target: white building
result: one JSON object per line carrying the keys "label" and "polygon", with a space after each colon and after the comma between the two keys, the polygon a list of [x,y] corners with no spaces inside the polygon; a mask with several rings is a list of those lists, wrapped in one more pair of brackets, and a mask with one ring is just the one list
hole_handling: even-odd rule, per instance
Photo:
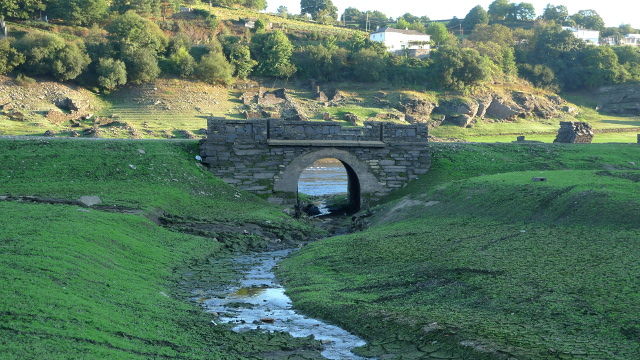
{"label": "white building", "polygon": [[563,27],[563,30],[567,30],[571,32],[576,38],[583,40],[589,44],[595,45],[599,45],[600,39],[600,32],[595,30],[578,29],[571,27]]}
{"label": "white building", "polygon": [[620,39],[620,45],[639,46],[640,46],[640,34],[628,34],[626,35]]}
{"label": "white building", "polygon": [[413,50],[414,53],[427,53],[430,49],[430,36],[414,30],[398,29],[388,27],[384,27],[370,34],[370,40],[383,43],[389,52],[401,52],[405,50]]}

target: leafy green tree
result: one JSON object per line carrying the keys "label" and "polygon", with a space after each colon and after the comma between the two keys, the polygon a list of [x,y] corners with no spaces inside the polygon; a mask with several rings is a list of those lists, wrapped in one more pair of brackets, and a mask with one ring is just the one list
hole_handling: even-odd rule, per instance
{"label": "leafy green tree", "polygon": [[600,16],[595,10],[581,10],[575,14],[570,17],[579,26],[588,29],[599,30],[603,30],[605,26],[604,20]]}
{"label": "leafy green tree", "polygon": [[613,48],[618,58],[619,63],[624,67],[629,75],[630,80],[635,81],[640,81],[640,48],[629,46],[618,46]]}
{"label": "leafy green tree", "polygon": [[196,69],[196,76],[201,80],[213,84],[228,84],[232,82],[233,68],[226,59],[222,53],[218,52],[212,52],[202,57]]}
{"label": "leafy green tree", "polygon": [[491,72],[488,58],[481,56],[477,50],[466,48],[450,47],[448,46],[440,48],[433,53],[432,58],[433,63],[430,70],[437,84],[444,88],[462,91],[466,91],[481,84],[489,78]]}
{"label": "leafy green tree", "polygon": [[251,73],[254,68],[257,64],[257,62],[251,58],[251,54],[249,46],[245,44],[241,43],[236,43],[231,46],[229,53],[229,59],[235,70],[234,75],[240,78],[244,79],[248,77]]}
{"label": "leafy green tree", "polygon": [[505,17],[506,20],[515,21],[533,21],[536,15],[535,11],[535,7],[530,3],[526,3],[522,2],[517,4],[510,4],[509,10]]}
{"label": "leafy green tree", "polygon": [[154,23],[144,18],[132,11],[129,11],[116,17],[106,28],[109,33],[109,37],[113,43],[117,44],[119,51],[124,52],[139,49],[146,49],[156,53],[160,53],[164,51],[167,45],[167,38],[159,27]]}
{"label": "leafy green tree", "polygon": [[317,45],[311,45],[300,48],[293,56],[293,60],[297,69],[297,76],[323,81],[330,81],[345,80],[348,76],[350,72],[348,60],[349,60],[349,54],[348,50],[334,46],[330,47],[321,44]]}
{"label": "leafy green tree", "polygon": [[518,68],[519,75],[530,82],[536,87],[545,88],[553,90],[556,90],[557,86],[556,78],[554,73],[552,69],[547,66],[538,64],[534,65],[530,64],[520,64]]}
{"label": "leafy green tree", "polygon": [[154,81],[159,76],[161,71],[159,67],[156,53],[152,50],[147,48],[131,48],[124,52],[123,56],[123,60],[125,63],[128,75],[128,81],[134,84],[140,84]]}
{"label": "leafy green tree", "polygon": [[296,70],[295,66],[291,62],[291,58],[293,51],[293,45],[283,31],[278,30],[273,32],[254,35],[252,39],[251,51],[258,62],[256,72],[261,75],[266,76],[280,77],[287,78],[294,74]]}
{"label": "leafy green tree", "polygon": [[553,21],[559,24],[564,24],[569,16],[568,10],[566,6],[562,5],[555,6],[551,4],[547,4],[541,16],[542,19],[548,21]]}
{"label": "leafy green tree", "polygon": [[161,0],[112,0],[112,9],[120,13],[125,13],[129,11],[133,11],[139,14],[143,15],[147,15],[158,14],[160,10],[161,6]]}
{"label": "leafy green tree", "polygon": [[513,46],[515,42],[513,32],[511,29],[503,25],[497,24],[488,25],[482,24],[477,26],[467,39],[477,42],[494,42],[503,46]]}
{"label": "leafy green tree", "polygon": [[582,51],[579,58],[580,65],[579,69],[579,73],[576,77],[576,81],[571,84],[575,88],[582,88],[582,86],[589,88],[595,88],[606,85],[610,85],[623,82],[628,78],[627,71],[619,64],[617,55],[612,48],[603,46],[598,47],[594,46],[587,46]]}
{"label": "leafy green tree", "polygon": [[511,8],[511,4],[509,0],[495,0],[489,5],[488,10],[488,14],[491,20],[494,21],[504,20],[509,12]]}
{"label": "leafy green tree", "polygon": [[21,19],[26,19],[28,18],[38,11],[45,9],[45,4],[43,0],[0,0],[0,17],[16,18]]}
{"label": "leafy green tree", "polygon": [[352,55],[352,60],[353,76],[355,80],[363,82],[371,82],[383,80],[386,78],[387,63],[386,62],[386,56],[379,53],[372,49],[363,49]]}
{"label": "leafy green tree", "polygon": [[283,5],[280,5],[277,9],[277,11],[276,11],[278,15],[285,18],[289,17],[289,12],[287,7]]}
{"label": "leafy green tree", "polygon": [[352,7],[349,7],[344,10],[340,20],[348,24],[359,24],[364,14],[363,12],[357,9]]}
{"label": "leafy green tree", "polygon": [[301,0],[300,4],[301,6],[301,14],[307,14],[311,15],[314,20],[318,20],[320,18],[332,17],[335,20],[337,16],[337,7],[333,4],[331,0]]}
{"label": "leafy green tree", "polygon": [[0,75],[6,74],[10,72],[25,61],[25,57],[12,46],[12,42],[8,39],[2,39],[0,42]]}
{"label": "leafy green tree", "polygon": [[196,62],[192,56],[185,47],[180,47],[174,52],[169,56],[168,60],[170,67],[170,71],[174,74],[184,78],[189,77],[195,72]]}
{"label": "leafy green tree", "polygon": [[471,9],[462,21],[463,26],[465,31],[469,32],[473,30],[477,25],[481,25],[488,24],[489,20],[489,16],[487,12],[483,7],[478,5]]}
{"label": "leafy green tree", "polygon": [[480,55],[484,56],[491,60],[500,73],[508,76],[517,74],[517,67],[513,47],[509,46],[505,46],[492,41],[488,41],[484,42],[478,42],[472,43],[472,48],[478,51]]}
{"label": "leafy green tree", "polygon": [[53,18],[62,19],[72,24],[79,25],[89,25],[103,20],[108,10],[109,5],[106,0],[50,0],[47,5],[47,13]]}
{"label": "leafy green tree", "polygon": [[25,55],[26,62],[20,67],[21,71],[34,75],[49,75],[60,81],[65,81],[75,79],[84,71],[91,61],[84,48],[82,42],[67,42],[62,38],[50,33],[33,32],[26,35],[15,43],[15,48]]}
{"label": "leafy green tree", "polygon": [[452,45],[456,40],[455,36],[449,32],[446,26],[441,23],[433,22],[428,25],[425,32],[431,36],[431,41],[436,47],[441,46],[448,45]]}
{"label": "leafy green tree", "polygon": [[113,90],[120,86],[125,85],[127,81],[126,65],[120,60],[109,58],[101,58],[96,65],[95,71],[97,76],[97,85],[104,90],[109,91]]}

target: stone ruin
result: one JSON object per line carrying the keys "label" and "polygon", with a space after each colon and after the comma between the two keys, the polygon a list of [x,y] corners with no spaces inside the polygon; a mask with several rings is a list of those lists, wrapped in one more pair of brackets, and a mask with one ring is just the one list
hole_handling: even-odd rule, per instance
{"label": "stone ruin", "polygon": [[564,121],[560,123],[560,128],[556,137],[553,143],[591,143],[594,135],[592,128],[588,123],[584,122],[578,122]]}

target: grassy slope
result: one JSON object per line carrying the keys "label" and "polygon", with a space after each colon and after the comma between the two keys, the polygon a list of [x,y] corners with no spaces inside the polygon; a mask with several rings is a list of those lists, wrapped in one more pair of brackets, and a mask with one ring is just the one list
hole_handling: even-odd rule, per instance
{"label": "grassy slope", "polygon": [[[0,283],[0,352],[3,358],[120,358],[124,359],[175,358],[182,359],[260,357],[262,352],[289,350],[310,345],[306,339],[296,340],[282,336],[231,333],[224,327],[210,326],[211,317],[183,300],[184,295],[174,287],[183,278],[186,263],[195,264],[222,253],[222,243],[212,239],[172,232],[139,215],[108,212],[71,206],[0,201]],[[140,209],[150,218],[163,214],[195,222],[224,222],[241,229],[242,222],[268,225],[280,231],[307,232],[306,225],[290,221],[280,210],[254,196],[236,191],[211,175],[192,160],[197,148],[195,142],[127,141],[0,141],[0,195],[35,195],[54,198],[75,199],[82,195],[100,195],[105,205]],[[213,274],[210,265],[204,267],[204,273],[211,284],[221,284],[233,278],[226,270],[217,268]],[[258,241],[248,235],[222,241]],[[190,264],[188,272],[197,271]]]}
{"label": "grassy slope", "polygon": [[[640,148],[633,145],[602,145],[582,146],[446,145],[434,145],[433,170],[384,204],[371,221],[374,225],[366,231],[314,243],[283,263],[281,273],[296,304],[307,311],[334,321],[369,338],[371,345],[362,350],[364,354],[379,356],[389,354],[431,358],[475,358],[480,355],[468,355],[459,345],[460,341],[522,358],[598,358],[629,359],[639,355],[640,309],[637,259],[640,254]],[[548,182],[531,182],[533,176],[546,176]]]}

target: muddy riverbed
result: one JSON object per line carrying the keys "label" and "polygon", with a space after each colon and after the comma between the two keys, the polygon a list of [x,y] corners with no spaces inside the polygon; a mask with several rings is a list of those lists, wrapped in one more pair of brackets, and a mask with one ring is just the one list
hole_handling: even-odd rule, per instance
{"label": "muddy riverbed", "polygon": [[268,252],[239,255],[233,259],[234,266],[243,274],[239,284],[224,289],[214,290],[207,292],[213,296],[203,302],[207,311],[218,314],[218,322],[233,324],[232,330],[238,332],[256,330],[287,333],[294,337],[306,337],[311,336],[322,343],[323,347],[321,354],[328,359],[365,359],[352,353],[352,349],[366,344],[364,340],[336,326],[303,315],[293,309],[291,299],[285,294],[285,290],[276,280],[273,270],[280,260],[287,256],[292,250],[280,250]]}

